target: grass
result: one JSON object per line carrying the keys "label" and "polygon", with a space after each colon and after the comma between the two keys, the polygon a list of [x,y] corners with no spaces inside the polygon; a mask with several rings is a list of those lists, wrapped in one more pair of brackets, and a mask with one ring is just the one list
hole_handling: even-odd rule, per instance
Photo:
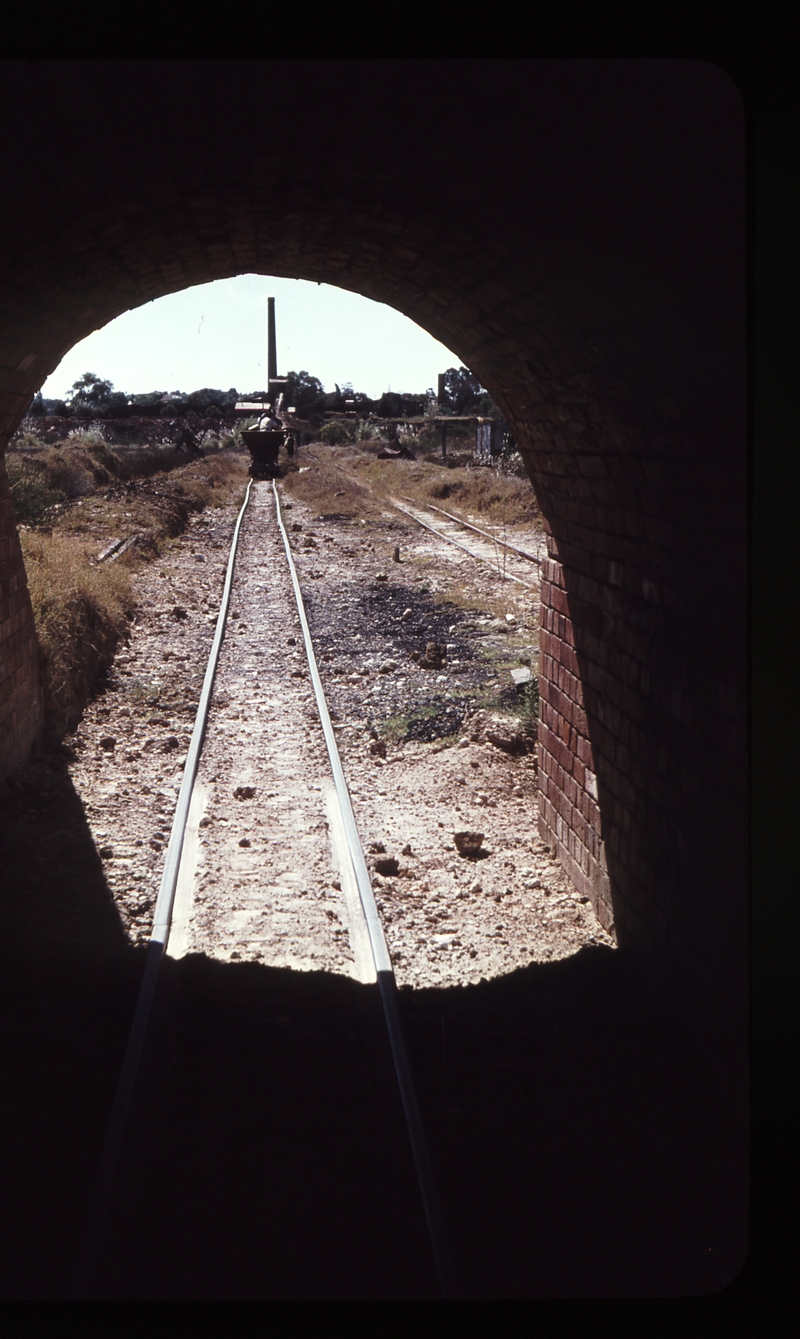
{"label": "grass", "polygon": [[323,446],[301,451],[303,465],[288,469],[282,481],[283,490],[290,499],[301,502],[325,515],[347,518],[356,518],[379,514],[381,509],[369,488],[340,468],[331,457],[332,453]]}
{"label": "grass", "polygon": [[387,718],[377,723],[377,727],[382,737],[389,743],[397,743],[406,739],[410,728],[415,722],[433,718],[439,714],[441,708],[431,705],[422,707],[414,712]]}
{"label": "grass", "polygon": [[[447,469],[422,457],[416,461],[378,460],[375,443],[353,442],[334,447],[319,442],[301,452],[302,464],[289,469],[283,480],[286,493],[326,515],[347,518],[374,516],[381,512],[381,501],[391,495],[405,495],[420,503],[432,502],[465,517],[475,517],[496,530],[500,538],[507,538],[515,528],[541,525],[541,514],[527,477],[468,465]],[[503,575],[507,559],[507,552],[497,545],[498,572]],[[515,603],[509,596],[504,600],[509,609]]]}
{"label": "grass", "polygon": [[497,593],[485,593],[480,596],[480,610],[476,605],[476,593],[474,587],[457,582],[449,582],[446,589],[435,592],[433,599],[436,604],[449,603],[472,614],[477,618],[489,616],[505,621],[506,614],[513,614],[519,624],[508,631],[509,644],[514,646],[516,637],[523,636],[529,641],[532,636],[538,635],[531,620],[530,596],[526,589],[514,583],[506,583],[503,589]]}
{"label": "grass", "polygon": [[481,518],[492,525],[509,528],[541,524],[541,516],[529,479],[498,470],[465,465],[449,468],[428,459],[380,461],[369,455],[354,459],[352,467],[382,494],[406,495],[419,502],[431,502],[457,514]]}
{"label": "grass", "polygon": [[[33,463],[12,452],[7,462],[40,651],[47,734],[57,738],[76,724],[95,687],[100,673],[111,664],[119,642],[128,635],[128,617],[134,605],[133,581],[137,567],[155,557],[185,528],[190,514],[209,506],[221,506],[239,501],[244,493],[248,460],[241,454],[223,453],[212,455],[164,471],[165,459],[176,453],[143,449],[131,451],[132,461],[122,460],[102,445],[82,445],[72,449],[45,448]],[[134,536],[139,540],[117,562],[97,564],[97,556],[112,538]],[[159,472],[151,469],[155,458],[161,465]]]}
{"label": "grass", "polygon": [[22,532],[21,541],[39,643],[45,702],[46,729],[56,737],[76,723],[101,669],[110,664],[120,639],[126,634],[134,601],[129,572],[119,564],[89,567],[87,549],[68,536]]}

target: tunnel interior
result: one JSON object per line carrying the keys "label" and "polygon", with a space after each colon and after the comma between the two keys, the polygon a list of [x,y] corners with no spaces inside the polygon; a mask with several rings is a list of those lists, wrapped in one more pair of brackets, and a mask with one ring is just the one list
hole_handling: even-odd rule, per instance
{"label": "tunnel interior", "polygon": [[[485,385],[514,432],[547,524],[549,556],[543,575],[541,635],[540,828],[642,979],[677,1003],[690,999],[719,1023],[739,1064],[746,1047],[747,973],[746,569],[747,549],[744,136],[741,100],[726,74],[702,61],[429,62],[153,64],[149,63],[5,65],[3,92],[8,108],[27,107],[2,149],[8,207],[1,220],[3,307],[0,323],[0,443],[7,444],[34,394],[73,344],[123,312],[181,288],[247,272],[331,283],[395,307],[455,351]],[[23,764],[42,724],[35,636],[7,483],[2,477],[0,721],[3,775]]]}

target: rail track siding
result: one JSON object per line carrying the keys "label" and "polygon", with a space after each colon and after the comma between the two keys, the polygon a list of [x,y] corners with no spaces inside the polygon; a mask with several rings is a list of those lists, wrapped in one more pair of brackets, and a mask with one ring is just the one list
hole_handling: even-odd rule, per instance
{"label": "rail track siding", "polygon": [[[467,529],[490,540],[494,546],[498,546],[527,560],[541,566],[543,555],[535,555],[527,551],[472,523],[430,503],[425,503],[426,507],[454,522],[459,526]],[[405,501],[414,503],[414,499],[403,495]]]}
{"label": "rail track siding", "polygon": [[[499,555],[493,537],[489,537],[489,543],[480,537],[482,532],[477,532],[479,537],[475,539],[470,538],[469,544],[452,533],[453,521],[433,523],[428,517],[423,517],[417,509],[400,503],[397,499],[389,498],[390,505],[413,520],[419,525],[448,543],[458,547],[474,559],[487,563],[494,568],[499,581],[509,581],[538,592],[538,584],[510,570],[510,563],[517,561],[513,555],[511,559]],[[459,526],[466,524],[459,521],[455,523]]]}
{"label": "rail track siding", "polygon": [[[217,882],[226,867],[235,894],[212,897],[205,908],[198,893],[198,830],[210,790],[219,782],[224,759],[243,776],[253,760],[241,746],[232,756],[228,740],[214,740],[204,760],[206,774],[198,783],[198,772],[223,640],[226,633],[240,533],[254,487],[251,482],[236,525],[217,624],[167,850],[145,970],[92,1199],[87,1234],[76,1277],[75,1296],[92,1295],[92,1283],[99,1254],[163,960],[172,933],[173,909],[177,911],[175,958],[192,951],[216,952],[231,961],[241,955],[229,946],[231,911],[238,930],[256,914],[276,909],[264,907],[261,878],[250,907],[241,889],[248,873],[234,857],[254,846],[250,838],[238,839],[239,852],[230,849],[236,833],[223,835],[220,875],[206,868],[203,886]],[[458,1284],[400,1023],[396,986],[317,666],[300,588],[274,485],[270,500],[267,484],[255,485],[257,510],[273,505],[282,539],[334,787],[321,778],[319,748],[307,742],[309,711],[293,714],[290,733],[302,737],[301,758],[282,755],[281,796],[285,801],[287,774],[310,796],[327,838],[310,844],[328,848],[327,883],[339,893],[338,921],[349,931],[350,951],[345,955],[333,935],[327,964],[367,982],[377,983],[428,1230],[443,1297],[458,1296]],[[273,643],[263,626],[251,629],[237,608],[236,633],[228,638],[227,660],[241,662],[250,631],[263,646]],[[273,673],[260,676],[261,700],[251,699],[251,707],[286,718],[287,700],[267,694],[275,688]],[[271,594],[278,586],[274,551],[256,556],[256,575],[269,576]],[[296,663],[288,670],[301,706],[310,707],[302,670]],[[243,807],[264,786],[242,779],[233,792]],[[278,954],[283,966],[319,966],[319,948],[311,949],[315,962],[286,961],[285,951]],[[270,961],[268,930],[255,956],[261,961]],[[277,614],[285,632],[289,622],[285,601],[277,600]],[[290,826],[301,828],[295,803],[290,809]],[[317,867],[325,860],[319,848],[309,862]],[[265,851],[257,840],[256,858],[263,867]],[[236,591],[239,605],[245,604],[247,591]],[[364,946],[368,944],[372,962],[365,966]],[[250,741],[258,740],[258,730],[249,730]],[[331,821],[323,819],[325,805]],[[265,580],[255,585],[263,592]],[[292,635],[282,641],[297,643]]]}

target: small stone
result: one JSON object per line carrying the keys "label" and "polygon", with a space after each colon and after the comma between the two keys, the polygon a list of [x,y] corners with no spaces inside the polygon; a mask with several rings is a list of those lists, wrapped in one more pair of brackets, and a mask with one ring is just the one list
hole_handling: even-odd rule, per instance
{"label": "small stone", "polygon": [[388,856],[378,857],[374,863],[376,872],[385,876],[397,876],[399,869],[399,863],[396,858]]}
{"label": "small stone", "polygon": [[379,673],[384,674],[390,673],[397,669],[397,662],[392,659],[387,659],[380,664],[379,669]]}
{"label": "small stone", "polygon": [[446,660],[446,645],[433,642],[429,642],[426,646],[425,654],[419,658],[419,663],[422,668],[437,669],[443,668]]}
{"label": "small stone", "polygon": [[168,737],[163,744],[163,751],[171,751],[179,747],[179,742],[177,737],[173,735]]}
{"label": "small stone", "polygon": [[210,817],[204,816],[199,823],[199,827],[204,828],[208,827],[212,821]]}
{"label": "small stone", "polygon": [[411,845],[408,843],[402,847],[401,854],[408,856],[413,854]]}
{"label": "small stone", "polygon": [[99,856],[103,859],[109,859],[113,858],[113,848],[109,845],[104,845],[99,848]]}
{"label": "small stone", "polygon": [[116,739],[112,735],[102,736],[99,742],[100,748],[107,752],[111,752],[115,749]]}
{"label": "small stone", "polygon": [[171,612],[173,618],[179,621],[184,620],[188,617],[187,611],[184,607],[176,605],[173,608]]}
{"label": "small stone", "polygon": [[287,645],[294,646],[297,644],[297,639],[293,636],[287,637]]}
{"label": "small stone", "polygon": [[468,890],[470,894],[475,895],[479,895],[482,891],[482,886],[480,882],[474,882]]}
{"label": "small stone", "polygon": [[238,800],[247,800],[251,799],[255,796],[256,790],[255,786],[249,785],[238,785],[233,792],[234,797]]}
{"label": "small stone", "polygon": [[524,796],[524,792],[522,786],[518,785],[513,788],[512,793],[514,797],[520,798]]}
{"label": "small stone", "polygon": [[393,552],[393,561],[399,563],[400,561],[400,550],[399,546],[395,546]]}
{"label": "small stone", "polygon": [[384,582],[388,580],[388,574],[384,572],[376,574],[375,580],[379,582]]}
{"label": "small stone", "polygon": [[239,846],[245,848],[250,847],[251,843],[250,839],[246,837],[242,837],[239,841]]}
{"label": "small stone", "polygon": [[374,757],[378,757],[385,758],[387,750],[386,742],[384,740],[372,739],[369,744],[369,753]]}
{"label": "small stone", "polygon": [[403,612],[401,616],[401,621],[408,621],[411,617],[413,612],[411,608],[406,608]]}
{"label": "small stone", "polygon": [[386,849],[385,845],[379,841],[374,841],[369,844],[368,848],[369,852],[377,854],[381,853],[385,853]]}
{"label": "small stone", "polygon": [[511,626],[516,625],[517,621],[516,617],[513,614],[509,613],[505,617],[506,623]]}
{"label": "small stone", "polygon": [[473,855],[480,851],[484,838],[484,834],[476,831],[459,831],[454,834],[454,844],[461,855]]}

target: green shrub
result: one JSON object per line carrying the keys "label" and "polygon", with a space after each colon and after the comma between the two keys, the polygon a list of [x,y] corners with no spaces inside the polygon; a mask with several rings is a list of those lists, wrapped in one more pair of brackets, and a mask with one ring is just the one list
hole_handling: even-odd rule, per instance
{"label": "green shrub", "polygon": [[88,428],[73,429],[68,433],[67,440],[68,444],[72,446],[76,446],[93,447],[105,445],[105,438],[102,430],[96,424]]}
{"label": "green shrub", "polygon": [[327,423],[320,429],[320,440],[328,444],[336,445],[346,443],[351,440],[351,432],[345,424],[335,420]]}
{"label": "green shrub", "polygon": [[360,420],[356,427],[353,439],[357,442],[370,441],[377,440],[380,436],[380,430],[373,424],[371,424],[364,420]]}
{"label": "green shrub", "polygon": [[43,470],[37,463],[24,460],[10,454],[7,458],[7,470],[12,501],[17,520],[21,523],[31,525],[42,524],[53,507],[64,502],[67,496],[62,490],[49,486]]}

